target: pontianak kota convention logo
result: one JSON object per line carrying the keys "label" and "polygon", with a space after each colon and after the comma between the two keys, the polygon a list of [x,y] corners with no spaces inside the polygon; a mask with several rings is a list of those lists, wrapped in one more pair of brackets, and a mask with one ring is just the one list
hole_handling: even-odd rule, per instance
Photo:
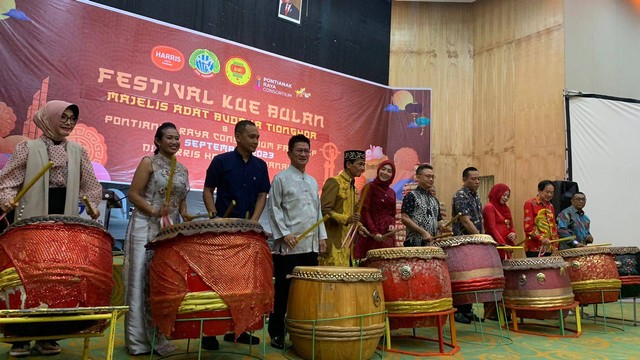
{"label": "pontianak kota convention logo", "polygon": [[204,49],[197,49],[190,55],[189,60],[189,64],[196,74],[197,75],[204,78],[211,78],[216,74],[220,72],[220,62],[217,56],[212,52],[208,50]]}
{"label": "pontianak kota convention logo", "polygon": [[233,57],[226,62],[225,67],[225,74],[228,80],[233,84],[239,86],[244,86],[250,81],[252,76],[252,72],[248,62],[241,58],[237,57]]}

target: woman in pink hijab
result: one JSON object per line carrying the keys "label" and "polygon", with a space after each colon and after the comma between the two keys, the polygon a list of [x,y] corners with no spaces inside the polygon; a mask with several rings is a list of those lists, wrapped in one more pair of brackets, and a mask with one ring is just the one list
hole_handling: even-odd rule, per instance
{"label": "woman in pink hijab", "polygon": [[[86,150],[79,144],[66,140],[73,130],[78,120],[80,110],[76,104],[55,100],[47,102],[34,116],[33,121],[43,133],[39,138],[22,142],[17,145],[10,159],[0,173],[0,209],[6,213],[15,209],[14,215],[15,221],[37,216],[46,216],[52,214],[60,214],[70,216],[79,216],[79,199],[86,196],[94,210],[94,219],[100,215],[97,209],[102,196],[102,187],[96,177]],[[52,166],[17,203],[13,200],[18,192],[40,172],[49,161],[54,162]],[[36,341],[35,349],[44,355],[60,354],[60,347],[56,341]],[[30,342],[15,342],[10,351],[11,356],[28,356],[30,352]]]}

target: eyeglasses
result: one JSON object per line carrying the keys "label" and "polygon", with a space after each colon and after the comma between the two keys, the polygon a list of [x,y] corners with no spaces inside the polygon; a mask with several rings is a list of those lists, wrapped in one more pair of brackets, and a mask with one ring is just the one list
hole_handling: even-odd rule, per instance
{"label": "eyeglasses", "polygon": [[297,154],[310,154],[310,150],[308,149],[294,149],[293,152]]}
{"label": "eyeglasses", "polygon": [[574,198],[575,201],[580,201],[583,202],[581,201],[586,201],[586,198]]}
{"label": "eyeglasses", "polygon": [[64,124],[68,122],[71,124],[76,124],[78,120],[75,116],[73,116],[69,117],[69,116],[63,113],[61,116],[60,121],[63,125]]}
{"label": "eyeglasses", "polygon": [[435,175],[429,174],[430,175],[422,174],[418,174],[418,176],[423,176],[428,179],[435,179]]}

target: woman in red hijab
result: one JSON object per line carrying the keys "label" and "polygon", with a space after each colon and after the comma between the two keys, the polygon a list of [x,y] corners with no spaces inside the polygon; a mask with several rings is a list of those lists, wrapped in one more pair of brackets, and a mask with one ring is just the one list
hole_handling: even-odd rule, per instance
{"label": "woman in red hijab", "polygon": [[[501,245],[506,245],[515,246],[514,242],[516,238],[513,226],[512,214],[509,208],[506,204],[510,196],[510,190],[507,185],[501,183],[494,185],[489,194],[489,202],[484,206],[483,211],[484,230],[486,234],[491,235],[494,240]],[[506,259],[511,258],[511,251],[498,250],[501,259]]]}
{"label": "woman in red hijab", "polygon": [[367,251],[373,249],[395,247],[395,235],[383,236],[393,229],[395,223],[396,207],[396,198],[395,191],[389,187],[395,176],[396,169],[392,161],[382,161],[377,170],[377,176],[371,183],[366,185],[369,189],[362,208],[360,234],[355,247],[354,256],[359,259],[365,258]]}

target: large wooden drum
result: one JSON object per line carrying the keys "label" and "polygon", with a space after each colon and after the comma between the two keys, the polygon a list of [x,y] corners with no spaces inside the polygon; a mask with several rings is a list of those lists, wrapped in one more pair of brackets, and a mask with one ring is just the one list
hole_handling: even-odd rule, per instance
{"label": "large wooden drum", "polygon": [[625,298],[630,297],[640,297],[640,248],[632,246],[633,247],[610,247],[615,256],[615,260],[622,286],[621,289],[621,297]]}
{"label": "large wooden drum", "polygon": [[[392,248],[371,250],[367,252],[367,257],[362,266],[377,268],[381,270],[386,309],[390,315],[398,314],[432,313],[452,309],[451,285],[445,251],[438,247],[408,247],[406,248]],[[389,318],[391,329],[434,326],[438,323],[436,317],[414,318]]]}
{"label": "large wooden drum", "polygon": [[[33,217],[16,222],[7,228],[0,238],[0,309],[25,309],[42,307],[53,308],[64,308],[109,306],[114,282],[112,275],[112,254],[113,238],[99,223],[76,217],[53,215],[42,217]],[[50,325],[38,335],[52,334],[56,329],[68,334],[77,330],[68,328],[80,324],[70,324],[61,327]]]}
{"label": "large wooden drum", "polygon": [[237,334],[262,328],[264,314],[268,314],[273,308],[274,289],[272,280],[273,270],[271,255],[263,228],[255,221],[240,219],[215,219],[177,224],[162,229],[156,238],[149,246],[154,252],[150,265],[150,298],[153,321],[166,336],[176,339],[187,338],[198,338],[200,334],[200,321],[178,321],[205,318],[227,318],[227,320],[208,320],[203,322],[203,335],[219,335],[231,331]]}
{"label": "large wooden drum", "polygon": [[568,306],[574,304],[574,295],[572,291],[571,282],[566,269],[570,265],[559,256],[517,259],[503,260],[504,273],[506,280],[503,298],[506,308],[539,308],[543,311],[531,310],[517,310],[519,317],[541,319],[558,318],[558,313],[554,311],[544,311],[547,308]]}
{"label": "large wooden drum", "polygon": [[385,315],[385,304],[381,281],[382,276],[380,270],[371,268],[319,267],[300,267],[295,267],[290,277],[292,279],[289,295],[286,324],[289,335],[296,353],[304,359],[333,360],[371,359],[380,340],[384,333]]}
{"label": "large wooden drum", "polygon": [[[453,306],[480,302],[501,301],[505,282],[501,261],[496,247],[498,244],[488,235],[477,234],[471,235],[458,236],[436,240],[431,244],[442,248],[448,256],[447,260],[451,281]],[[494,297],[494,292],[484,292],[476,294],[472,292],[481,290],[497,290]],[[461,292],[468,292],[465,294],[455,294]]]}
{"label": "large wooden drum", "polygon": [[618,300],[620,294],[621,282],[618,275],[618,271],[613,253],[609,248],[603,247],[580,247],[582,248],[568,249],[559,251],[559,253],[569,264],[568,270],[576,300],[583,304],[590,304],[606,302],[613,302]]}

